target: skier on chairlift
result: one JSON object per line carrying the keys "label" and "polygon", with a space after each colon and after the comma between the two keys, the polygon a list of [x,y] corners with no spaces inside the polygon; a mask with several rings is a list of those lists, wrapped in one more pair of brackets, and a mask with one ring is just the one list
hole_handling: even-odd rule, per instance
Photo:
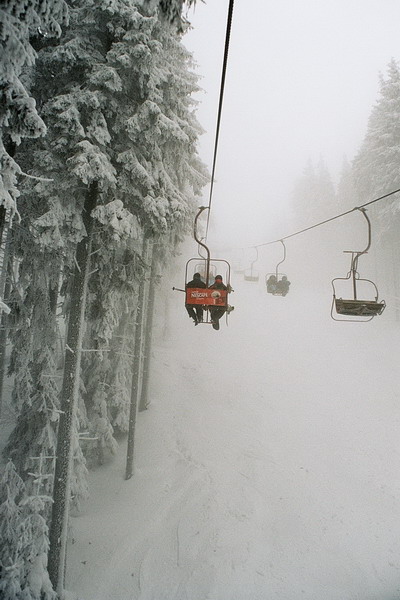
{"label": "skier on chairlift", "polygon": [[267,281],[267,292],[270,293],[274,294],[276,292],[277,284],[277,280],[275,275],[270,275],[270,276]]}
{"label": "skier on chairlift", "polygon": [[[196,326],[203,321],[203,305],[196,305],[194,306],[186,304],[186,309],[189,315],[189,317],[193,319],[195,326]],[[200,273],[196,272],[193,276],[193,279],[186,284],[186,288],[206,288],[206,284],[202,281]]]}
{"label": "skier on chairlift", "polygon": [[283,275],[280,281],[277,282],[276,287],[279,292],[284,296],[288,293],[289,289],[290,283],[288,280],[286,275]]}
{"label": "skier on chairlift", "polygon": [[[215,330],[219,330],[220,324],[219,326],[219,321],[222,316],[226,312],[227,308],[226,306],[213,306],[209,308],[210,312],[211,319],[212,325]],[[221,275],[216,275],[215,280],[213,284],[209,286],[210,289],[221,290],[228,290],[227,286],[223,283],[223,279]]]}

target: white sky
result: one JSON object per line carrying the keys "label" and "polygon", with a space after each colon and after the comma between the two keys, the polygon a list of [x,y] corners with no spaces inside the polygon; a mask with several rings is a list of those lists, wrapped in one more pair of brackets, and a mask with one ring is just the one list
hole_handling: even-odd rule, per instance
{"label": "white sky", "polygon": [[[211,238],[217,237],[236,245],[258,243],[290,233],[290,223],[285,224],[286,207],[296,178],[301,174],[308,159],[317,162],[321,155],[325,160],[335,180],[339,175],[344,155],[351,161],[363,139],[371,109],[378,96],[380,72],[384,73],[391,58],[400,59],[399,27],[400,23],[400,3],[395,0],[277,0],[273,2],[235,0],[215,185],[212,203]],[[206,5],[198,0],[194,11],[190,10],[188,16],[195,28],[185,36],[184,43],[194,54],[204,91],[199,97],[198,119],[208,133],[201,139],[200,154],[211,170],[228,6],[228,0],[207,0]],[[208,203],[208,190],[203,198]]]}

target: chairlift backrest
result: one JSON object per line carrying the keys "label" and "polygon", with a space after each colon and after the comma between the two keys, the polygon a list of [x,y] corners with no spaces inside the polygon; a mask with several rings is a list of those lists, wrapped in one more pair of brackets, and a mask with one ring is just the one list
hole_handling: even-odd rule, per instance
{"label": "chairlift backrest", "polygon": [[203,281],[207,283],[207,285],[211,285],[214,281],[215,275],[217,274],[216,270],[216,266],[213,262],[209,265],[209,269],[208,282],[206,282],[207,273],[207,269],[206,258],[202,263],[198,263],[195,267],[196,271],[194,272],[199,272],[202,280]]}

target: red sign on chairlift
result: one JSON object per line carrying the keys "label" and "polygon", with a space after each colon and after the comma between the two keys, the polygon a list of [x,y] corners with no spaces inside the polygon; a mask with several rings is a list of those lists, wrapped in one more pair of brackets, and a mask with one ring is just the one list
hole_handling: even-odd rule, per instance
{"label": "red sign on chairlift", "polygon": [[195,288],[186,288],[186,304],[191,305],[198,305],[221,306],[226,306],[227,302],[227,290],[219,289]]}

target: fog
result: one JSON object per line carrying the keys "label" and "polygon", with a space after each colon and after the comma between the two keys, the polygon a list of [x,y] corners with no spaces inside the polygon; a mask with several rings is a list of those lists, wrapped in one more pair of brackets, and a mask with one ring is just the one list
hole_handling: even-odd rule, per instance
{"label": "fog", "polygon": [[[362,140],[378,89],[378,75],[398,52],[399,3],[387,0],[236,2],[235,6],[209,240],[211,250],[232,262],[233,311],[217,333],[208,324],[195,327],[185,311],[184,295],[170,288],[184,286],[185,262],[198,254],[195,242],[189,240],[171,269],[164,272],[156,309],[149,409],[138,416],[134,478],[123,482],[125,443],[121,443],[117,460],[90,473],[91,497],[81,514],[72,519],[74,534],[68,553],[67,586],[85,600],[300,600],[393,600],[400,597],[399,463],[399,334],[393,303],[370,323],[335,323],[330,317],[333,277],[345,275],[350,265],[342,250],[362,250],[368,241],[365,219],[358,213],[287,241],[287,259],[280,270],[288,275],[292,285],[286,298],[266,294],[265,277],[283,257],[281,244],[260,247],[256,266],[260,281],[249,283],[236,271],[255,260],[254,246],[292,233],[290,198],[293,185],[309,158],[316,162],[322,155],[337,181],[344,154],[351,160]],[[198,117],[206,131],[199,151],[211,170],[228,1],[211,0],[205,5],[197,1],[195,13],[189,15],[195,28],[186,38],[203,76]],[[360,258],[360,273],[384,283],[374,251]]]}
{"label": "fog", "polygon": [[183,294],[171,291],[172,284],[182,286],[188,248],[184,248],[175,269],[165,273],[157,304],[152,365],[151,404],[138,418],[134,479],[123,481],[125,446],[122,442],[116,460],[90,473],[91,498],[82,512],[73,519],[73,539],[68,552],[67,586],[82,600],[299,600],[393,600],[400,597],[399,457],[398,364],[399,345],[398,326],[387,311],[368,324],[336,323],[330,319],[330,298],[323,286],[296,282],[286,298],[267,295],[264,280],[252,284],[235,274],[230,302],[236,307],[217,333],[208,324],[195,327],[186,314]]}
{"label": "fog", "polygon": [[[291,234],[290,200],[294,182],[301,174],[309,158],[315,163],[323,157],[335,182],[339,178],[344,156],[352,160],[365,134],[370,111],[377,98],[379,86],[379,73],[384,73],[391,58],[399,58],[398,28],[400,21],[400,4],[394,0],[342,0],[322,2],[318,0],[266,2],[259,0],[253,2],[236,1],[234,7],[221,129],[211,216],[210,239],[214,245],[249,246]],[[228,0],[208,0],[206,4],[198,1],[187,15],[194,29],[185,36],[184,43],[193,52],[204,93],[199,94],[198,119],[206,131],[200,146],[201,156],[211,170],[228,6]],[[203,202],[208,203],[207,190]]]}

